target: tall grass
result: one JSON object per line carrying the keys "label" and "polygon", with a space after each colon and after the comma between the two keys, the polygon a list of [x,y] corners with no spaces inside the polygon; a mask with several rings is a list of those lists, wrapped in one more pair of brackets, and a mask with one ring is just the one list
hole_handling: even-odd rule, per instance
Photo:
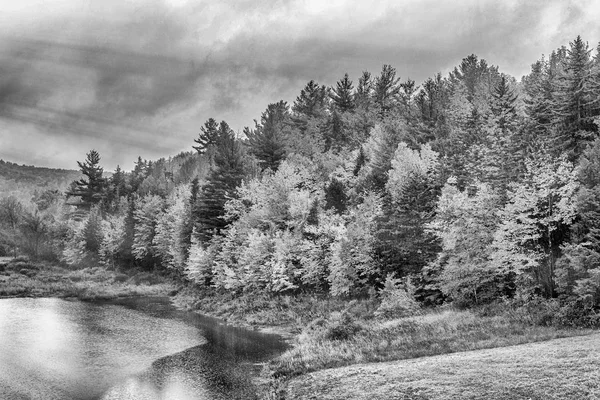
{"label": "tall grass", "polygon": [[[468,310],[452,310],[448,309],[418,316],[379,321],[353,321],[346,315],[335,316],[326,321],[319,321],[310,325],[298,336],[292,348],[270,363],[268,367],[271,375],[276,378],[293,376],[321,369],[348,365],[357,363],[396,360],[487,348],[501,347],[556,338],[589,333],[589,330],[558,329],[554,327],[532,325],[507,314],[492,316],[482,316]],[[348,335],[336,335],[331,332],[347,329],[351,327]]]}
{"label": "tall grass", "polygon": [[74,270],[62,267],[59,265],[40,262],[31,262],[25,259],[15,259],[0,264],[0,297],[75,297],[86,300],[132,296],[150,296],[167,295],[175,289],[174,285],[169,279],[157,277],[153,274],[132,270],[127,273],[112,271],[99,267],[91,267]]}

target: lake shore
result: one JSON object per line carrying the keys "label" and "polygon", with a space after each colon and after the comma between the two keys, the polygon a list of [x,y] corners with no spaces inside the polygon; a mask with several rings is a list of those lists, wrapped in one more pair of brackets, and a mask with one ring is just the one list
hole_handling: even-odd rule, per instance
{"label": "lake shore", "polygon": [[[173,300],[182,307],[219,318],[230,324],[267,332],[283,333],[291,348],[264,365],[260,384],[262,399],[320,399],[323,388],[345,374],[345,368],[375,368],[379,366],[384,370],[396,368],[387,363],[434,357],[443,360],[446,356],[487,349],[501,349],[518,345],[593,334],[596,330],[551,325],[547,323],[551,309],[540,309],[533,313],[506,305],[492,310],[459,310],[449,307],[419,311],[411,316],[382,318],[375,315],[377,300],[339,300],[311,295],[292,296],[242,295],[237,297],[209,292],[191,295],[184,288]],[[368,380],[369,376],[353,372],[354,384],[359,386]],[[414,394],[406,392],[401,399],[424,399],[429,397],[410,397]],[[335,397],[331,399],[368,397]]]}
{"label": "lake shore", "polygon": [[[517,345],[592,334],[594,330],[550,326],[541,322],[546,317],[520,313],[507,306],[486,314],[480,310],[458,310],[450,308],[422,310],[411,316],[382,318],[376,316],[377,299],[345,300],[315,295],[277,296],[258,294],[235,296],[210,289],[205,290],[194,287],[177,287],[170,278],[162,277],[147,272],[132,270],[127,273],[97,268],[70,269],[55,265],[39,264],[19,259],[0,263],[0,297],[53,297],[76,298],[84,301],[144,296],[168,296],[177,308],[217,318],[226,324],[281,336],[291,346],[288,350],[264,364],[261,376],[254,381],[263,399],[322,398],[367,398],[363,397],[326,397],[335,392],[336,382],[345,382],[348,375],[348,387],[357,389],[346,393],[363,393],[358,388],[369,383],[373,375],[362,371],[377,370],[380,386],[390,385],[394,391],[398,388],[392,383],[397,370],[410,360],[416,362],[434,357],[438,364],[477,351],[498,351]],[[430,399],[446,398],[419,392],[409,383],[399,398]],[[533,388],[527,388],[525,393],[537,393]],[[530,378],[522,384],[533,384]],[[470,372],[477,375],[476,369]]]}
{"label": "lake shore", "polygon": [[47,297],[76,298],[82,300],[110,299],[122,297],[141,296],[168,296],[174,293],[178,287],[168,278],[161,277],[151,273],[137,270],[122,271],[110,270],[100,267],[92,267],[75,269],[67,268],[55,263],[35,262],[24,259],[3,258],[0,262],[0,298],[25,297]]}

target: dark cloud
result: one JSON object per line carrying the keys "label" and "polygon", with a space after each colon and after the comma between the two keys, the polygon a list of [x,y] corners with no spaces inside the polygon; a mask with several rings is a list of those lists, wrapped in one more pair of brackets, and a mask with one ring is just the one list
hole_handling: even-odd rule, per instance
{"label": "dark cloud", "polygon": [[138,154],[151,159],[189,149],[201,125],[209,117],[227,120],[236,130],[252,123],[269,103],[282,99],[291,102],[310,78],[331,86],[347,71],[356,81],[362,69],[377,73],[385,62],[394,65],[403,79],[412,78],[419,82],[440,71],[445,73],[472,52],[519,78],[540,55],[568,42],[581,32],[587,40],[599,40],[593,1],[470,1],[452,2],[428,0],[367,2],[306,0],[302,1],[267,0],[216,2],[175,0],[117,1],[68,0],[58,4],[35,0],[7,4],[0,16],[0,158],[21,162],[70,167],[92,147],[99,149],[109,170],[119,163],[129,169]]}

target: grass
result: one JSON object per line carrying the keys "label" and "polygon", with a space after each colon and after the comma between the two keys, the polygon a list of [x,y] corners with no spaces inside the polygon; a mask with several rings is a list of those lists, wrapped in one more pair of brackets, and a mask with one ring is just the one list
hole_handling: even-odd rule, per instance
{"label": "grass", "polygon": [[110,271],[100,267],[91,267],[72,270],[59,265],[43,262],[32,262],[22,258],[13,259],[1,258],[0,263],[0,297],[75,297],[83,300],[104,299],[133,296],[156,296],[167,295],[175,289],[170,280],[166,278],[161,278],[149,273],[136,270],[131,270],[126,272]]}
{"label": "grass", "polygon": [[362,399],[377,400],[381,399],[446,400],[454,399],[521,400],[575,400],[600,398],[600,334],[515,346],[482,350],[376,364],[358,365],[335,369],[323,370],[299,377],[291,381],[280,397],[290,399]]}
{"label": "grass", "polygon": [[329,317],[333,313],[348,310],[358,318],[368,318],[375,310],[378,301],[368,300],[348,300],[332,298],[324,295],[308,294],[299,294],[292,296],[255,293],[249,295],[235,296],[229,293],[221,293],[211,289],[199,289],[195,287],[190,287],[179,292],[174,298],[174,303],[181,308],[219,318],[232,325],[279,333],[289,337],[299,333],[312,321]]}
{"label": "grass", "polygon": [[501,347],[589,333],[591,330],[560,329],[555,327],[531,325],[525,321],[513,318],[507,315],[489,316],[481,316],[471,311],[445,310],[418,316],[388,320],[353,321],[348,315],[341,314],[332,316],[329,320],[312,322],[297,338],[293,348],[274,360],[270,366],[273,377],[290,377],[317,370],[359,363],[389,361],[480,349]]}

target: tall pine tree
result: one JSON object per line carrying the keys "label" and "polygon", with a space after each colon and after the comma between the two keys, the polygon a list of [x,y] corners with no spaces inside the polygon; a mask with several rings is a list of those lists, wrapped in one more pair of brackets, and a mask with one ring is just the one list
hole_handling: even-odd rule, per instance
{"label": "tall pine tree", "polygon": [[228,223],[223,217],[225,213],[224,207],[226,202],[236,197],[236,189],[240,184],[245,175],[244,168],[244,156],[241,143],[236,139],[235,134],[223,120],[219,127],[219,134],[215,146],[214,164],[207,178],[207,183],[201,188],[193,213],[196,218],[196,232],[201,241],[206,242],[210,240],[215,233],[219,233]]}

